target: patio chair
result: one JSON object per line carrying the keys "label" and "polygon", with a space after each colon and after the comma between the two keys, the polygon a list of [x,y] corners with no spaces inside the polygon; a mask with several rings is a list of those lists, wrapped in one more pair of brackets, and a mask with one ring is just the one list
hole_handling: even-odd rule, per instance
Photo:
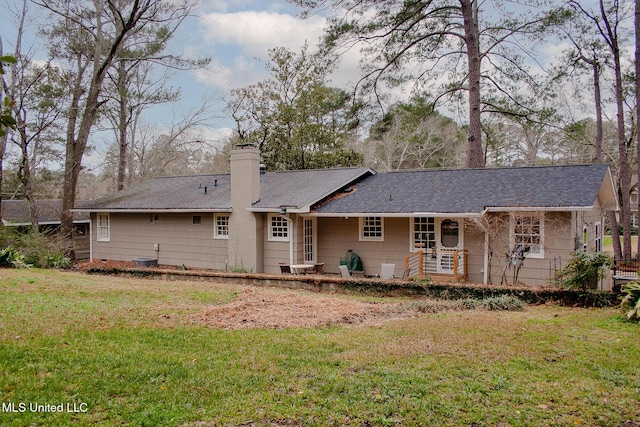
{"label": "patio chair", "polygon": [[343,278],[352,278],[352,277],[346,265],[340,265],[339,267],[341,274]]}
{"label": "patio chair", "polygon": [[279,264],[280,268],[282,274],[291,274],[291,271],[290,266],[284,263],[281,263]]}
{"label": "patio chair", "polygon": [[382,263],[381,268],[380,278],[385,279],[394,278],[395,266],[395,264],[386,263]]}

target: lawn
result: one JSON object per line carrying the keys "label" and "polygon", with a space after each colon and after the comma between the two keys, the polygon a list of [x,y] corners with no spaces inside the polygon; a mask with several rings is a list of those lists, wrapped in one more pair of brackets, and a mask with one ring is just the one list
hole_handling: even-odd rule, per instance
{"label": "lawn", "polygon": [[[287,325],[245,326],[250,318],[270,317],[269,313],[292,309],[270,297],[281,295],[283,301],[292,301],[294,292],[197,282],[118,278],[57,271],[0,269],[0,389],[1,397],[0,426],[90,425],[207,426],[423,426],[427,425],[478,426],[636,426],[640,420],[640,326],[623,322],[617,309],[578,309],[550,305],[526,307],[524,311],[447,310],[408,315],[398,308],[412,306],[408,300],[295,293],[296,301],[310,300],[306,313],[290,312]],[[321,317],[322,306],[355,312],[314,326],[313,320]],[[210,320],[216,316],[232,317],[235,311],[246,313],[235,322],[219,324]],[[245,308],[231,305],[244,301]]]}

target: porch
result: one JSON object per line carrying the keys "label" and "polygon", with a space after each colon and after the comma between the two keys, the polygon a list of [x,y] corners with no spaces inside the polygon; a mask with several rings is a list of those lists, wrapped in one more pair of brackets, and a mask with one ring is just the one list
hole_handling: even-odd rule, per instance
{"label": "porch", "polygon": [[446,279],[450,278],[455,281],[468,280],[467,273],[467,249],[455,249],[451,250],[443,249],[438,250],[420,251],[412,252],[404,258],[405,270],[409,270],[409,276],[413,276],[417,275],[421,277],[428,275],[435,276]]}

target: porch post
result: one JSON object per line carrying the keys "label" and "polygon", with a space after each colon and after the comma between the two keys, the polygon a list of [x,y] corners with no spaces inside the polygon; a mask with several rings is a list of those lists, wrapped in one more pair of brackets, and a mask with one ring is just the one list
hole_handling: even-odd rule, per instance
{"label": "porch post", "polygon": [[484,246],[483,269],[483,282],[485,285],[488,284],[488,280],[489,260],[489,235],[488,231],[485,231]]}

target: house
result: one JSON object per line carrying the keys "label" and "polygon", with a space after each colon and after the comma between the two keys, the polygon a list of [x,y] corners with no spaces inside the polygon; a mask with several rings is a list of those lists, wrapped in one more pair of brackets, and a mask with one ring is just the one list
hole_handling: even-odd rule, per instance
{"label": "house", "polygon": [[[27,200],[2,200],[0,207],[2,210],[2,224],[7,227],[14,227],[17,229],[25,229],[31,226],[31,218]],[[62,201],[59,199],[41,199],[35,201],[36,213],[40,230],[42,232],[56,232],[61,223]],[[76,259],[81,260],[88,259],[90,254],[90,242],[89,235],[90,219],[88,213],[77,212],[73,214],[74,230],[73,236],[74,244],[74,254]]]}
{"label": "house", "polygon": [[82,204],[76,211],[90,214],[92,224],[91,259],[126,260],[145,257],[157,259],[159,264],[218,269],[237,267],[254,272],[279,273],[279,263],[298,264],[308,261],[325,262],[325,272],[338,273],[341,256],[350,248],[361,257],[366,275],[379,275],[382,263],[394,263],[397,277],[409,268],[412,274],[427,274],[482,283],[499,283],[502,279],[517,280],[533,285],[547,283],[575,249],[601,250],[603,217],[606,210],[618,208],[610,170],[604,165],[557,166],[493,169],[427,170],[377,173],[367,168],[266,172],[261,168],[259,151],[251,146],[231,150],[231,174],[157,178],[106,198]]}

